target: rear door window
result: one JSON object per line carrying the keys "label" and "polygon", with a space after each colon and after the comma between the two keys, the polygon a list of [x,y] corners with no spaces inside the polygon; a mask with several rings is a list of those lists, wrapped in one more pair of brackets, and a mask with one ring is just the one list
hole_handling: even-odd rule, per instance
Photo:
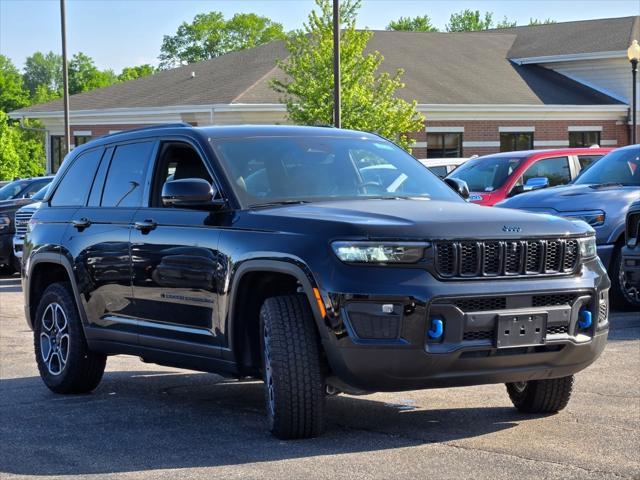
{"label": "rear door window", "polygon": [[76,158],[65,174],[62,180],[56,189],[50,202],[51,206],[84,206],[96,172],[104,151],[102,147],[82,154]]}
{"label": "rear door window", "polygon": [[108,207],[137,207],[142,205],[144,185],[146,171],[154,146],[154,141],[118,145],[115,149],[107,175],[102,197],[101,205]]}
{"label": "rear door window", "polygon": [[523,181],[526,185],[527,180],[531,178],[545,177],[549,179],[549,185],[552,186],[567,184],[571,181],[571,175],[568,157],[564,156],[538,160],[532,166],[527,169],[523,176]]}

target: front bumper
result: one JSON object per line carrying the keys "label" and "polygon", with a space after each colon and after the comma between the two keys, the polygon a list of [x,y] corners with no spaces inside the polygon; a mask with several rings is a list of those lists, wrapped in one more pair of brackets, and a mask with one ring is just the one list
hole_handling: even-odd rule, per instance
{"label": "front bumper", "polygon": [[[352,293],[328,293],[331,307],[326,319],[329,335],[323,335],[323,343],[332,372],[340,381],[358,390],[375,391],[391,391],[523,381],[560,377],[573,374],[587,367],[600,355],[606,344],[608,329],[608,292],[610,282],[600,261],[595,259],[585,264],[577,276],[562,277],[442,282],[427,274],[390,269],[385,272],[386,293],[379,291],[366,294],[357,290]],[[536,315],[544,317],[542,340],[538,343],[502,348],[497,347],[499,319],[511,315],[521,317]],[[430,339],[428,333],[433,318],[443,319],[444,333],[438,340]],[[379,269],[366,267],[369,290],[381,290],[382,279],[373,271]],[[587,309],[591,313],[592,325],[582,329],[578,323]]]}
{"label": "front bumper", "polygon": [[15,258],[20,259],[22,258],[23,249],[24,245],[24,237],[16,235],[13,238],[12,242],[13,248],[13,254]]}
{"label": "front bumper", "polygon": [[625,246],[622,250],[622,265],[627,283],[631,286],[640,289],[640,246],[633,249]]}

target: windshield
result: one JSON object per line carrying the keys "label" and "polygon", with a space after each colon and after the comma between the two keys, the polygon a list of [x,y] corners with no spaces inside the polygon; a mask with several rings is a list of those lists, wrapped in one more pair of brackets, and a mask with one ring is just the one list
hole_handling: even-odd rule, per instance
{"label": "windshield", "polygon": [[0,189],[0,200],[7,200],[15,198],[28,184],[30,182],[23,180],[18,180],[10,183],[6,185]]}
{"label": "windshield", "polygon": [[39,201],[43,199],[44,199],[45,196],[49,188],[50,184],[42,188],[35,194],[30,198],[33,200]]}
{"label": "windshield", "polygon": [[605,156],[594,164],[573,182],[575,184],[607,184],[612,183],[626,185],[640,186],[640,147],[636,147],[629,149],[622,149],[612,152]]}
{"label": "windshield", "polygon": [[450,174],[450,177],[460,179],[465,181],[471,191],[482,192],[490,192],[502,187],[511,174],[518,168],[524,157],[492,156],[485,156],[469,160],[463,164]]}
{"label": "windshield", "polygon": [[451,201],[462,200],[449,187],[408,154],[391,143],[380,139],[321,137],[261,137],[212,140],[214,148],[240,200],[248,206],[286,202],[342,199],[416,197]]}

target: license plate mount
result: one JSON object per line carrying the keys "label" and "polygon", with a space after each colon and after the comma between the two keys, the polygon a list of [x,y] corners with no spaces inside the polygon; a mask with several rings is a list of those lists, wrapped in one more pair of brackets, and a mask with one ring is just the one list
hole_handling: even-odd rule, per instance
{"label": "license plate mount", "polygon": [[497,348],[503,348],[544,345],[546,338],[547,313],[529,313],[527,314],[502,314],[498,316],[498,326],[496,340],[496,344]]}

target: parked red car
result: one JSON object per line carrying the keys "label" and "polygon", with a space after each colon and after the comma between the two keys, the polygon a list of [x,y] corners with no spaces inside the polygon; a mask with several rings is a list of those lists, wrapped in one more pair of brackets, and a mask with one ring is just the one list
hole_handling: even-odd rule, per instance
{"label": "parked red car", "polygon": [[471,193],[468,201],[483,205],[491,206],[502,200],[521,193],[546,187],[567,184],[579,175],[579,173],[613,149],[609,148],[564,148],[566,149],[533,150],[506,152],[478,157],[470,160],[459,167],[447,177],[460,179],[466,182]]}

